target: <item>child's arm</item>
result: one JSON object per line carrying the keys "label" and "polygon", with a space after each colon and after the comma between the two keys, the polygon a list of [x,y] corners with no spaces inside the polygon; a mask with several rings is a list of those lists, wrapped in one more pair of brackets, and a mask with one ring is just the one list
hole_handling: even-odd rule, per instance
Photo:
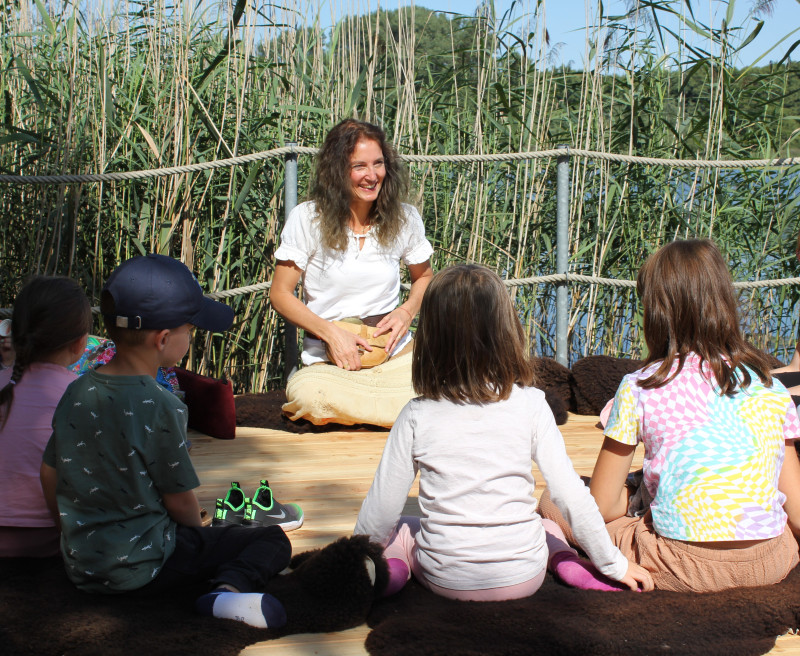
{"label": "child's arm", "polygon": [[202,525],[201,520],[199,503],[193,489],[185,492],[166,494],[162,494],[162,501],[166,510],[169,515],[177,524],[185,526],[194,526],[198,527]]}
{"label": "child's arm", "polygon": [[590,491],[596,502],[604,520],[608,522],[623,517],[627,513],[629,490],[624,484],[631,467],[636,446],[623,444],[606,436],[597,459],[590,483]]}
{"label": "child's arm", "polygon": [[784,505],[784,509],[788,517],[788,524],[796,537],[800,540],[800,462],[794,444],[794,440],[787,440],[785,456],[778,483],[779,490],[787,496]]}
{"label": "child's arm", "polygon": [[394,424],[387,439],[382,456],[370,488],[359,512],[354,532],[357,535],[369,535],[373,541],[386,545],[400,517],[411,487],[416,477],[417,469],[412,453],[413,437],[413,429],[411,425],[412,403],[408,403],[403,409]]}
{"label": "child's arm", "polygon": [[43,462],[40,467],[40,479],[45,500],[47,507],[53,518],[58,529],[60,530],[60,516],[58,507],[56,494],[57,474],[57,470]]}

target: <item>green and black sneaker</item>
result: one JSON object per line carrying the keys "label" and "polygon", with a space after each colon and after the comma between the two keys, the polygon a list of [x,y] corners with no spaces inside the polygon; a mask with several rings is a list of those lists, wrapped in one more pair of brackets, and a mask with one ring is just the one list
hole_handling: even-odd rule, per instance
{"label": "green and black sneaker", "polygon": [[240,487],[238,482],[231,482],[231,486],[228,491],[224,499],[217,499],[214,516],[212,522],[212,526],[242,525],[249,502]]}
{"label": "green and black sneaker", "polygon": [[282,504],[275,500],[267,480],[261,480],[261,485],[253,496],[252,501],[248,501],[242,525],[252,527],[278,525],[285,531],[295,530],[303,524],[304,514],[299,505],[295,503]]}

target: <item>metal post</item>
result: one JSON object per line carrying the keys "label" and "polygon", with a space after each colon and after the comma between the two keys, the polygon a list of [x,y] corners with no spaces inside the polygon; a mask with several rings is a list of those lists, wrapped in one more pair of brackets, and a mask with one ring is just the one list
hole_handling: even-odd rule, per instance
{"label": "metal post", "polygon": [[[568,272],[569,252],[569,154],[557,157],[557,228],[556,251],[556,269],[559,274]],[[566,367],[569,366],[568,342],[567,338],[568,328],[568,317],[569,311],[567,282],[557,282],[556,289],[556,361]],[[563,145],[558,148],[568,149],[568,146]]]}
{"label": "metal post", "polygon": [[[284,215],[284,226],[290,213],[297,204],[297,153],[290,153],[285,156]],[[297,327],[286,320],[284,331],[285,339],[285,376],[286,380],[297,370],[298,366]],[[296,142],[288,142],[287,146],[292,147],[296,146]]]}

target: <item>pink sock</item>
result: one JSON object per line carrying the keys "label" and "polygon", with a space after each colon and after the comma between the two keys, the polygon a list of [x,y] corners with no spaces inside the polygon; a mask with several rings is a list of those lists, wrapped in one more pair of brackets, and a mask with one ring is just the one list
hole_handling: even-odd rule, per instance
{"label": "pink sock", "polygon": [[607,577],[597,570],[591,562],[582,559],[570,551],[561,551],[552,556],[549,565],[551,570],[566,584],[579,589],[587,589],[607,591],[617,591],[627,589],[627,587]]}
{"label": "pink sock", "polygon": [[389,573],[389,580],[385,590],[382,594],[383,597],[394,595],[402,589],[408,581],[410,571],[408,566],[403,560],[396,558],[388,558],[387,562]]}

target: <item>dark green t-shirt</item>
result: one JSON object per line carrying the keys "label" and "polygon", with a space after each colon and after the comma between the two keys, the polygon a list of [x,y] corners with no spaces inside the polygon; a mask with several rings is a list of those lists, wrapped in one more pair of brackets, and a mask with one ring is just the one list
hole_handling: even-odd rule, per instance
{"label": "dark green t-shirt", "polygon": [[186,447],[187,408],[180,400],[148,376],[107,376],[101,370],[87,373],[68,387],[54,414],[52,435],[43,455],[44,462],[58,471],[56,491],[62,529],[61,545],[68,576],[82,590],[100,592],[120,592],[138,589],[153,580],[175,548],[175,522],[170,519],[161,500],[162,494],[186,492],[198,486],[199,482]]}

